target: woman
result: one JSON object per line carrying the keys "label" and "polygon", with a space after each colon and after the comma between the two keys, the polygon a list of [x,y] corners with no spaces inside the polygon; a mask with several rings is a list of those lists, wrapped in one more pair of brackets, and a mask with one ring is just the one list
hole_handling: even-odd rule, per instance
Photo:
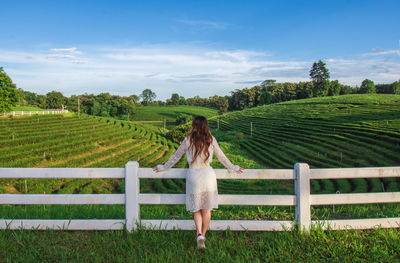
{"label": "woman", "polygon": [[221,163],[230,171],[243,172],[243,168],[232,164],[227,158],[221,150],[215,138],[211,135],[207,120],[204,116],[196,116],[192,122],[192,126],[187,137],[183,141],[177,150],[165,164],[153,167],[153,170],[157,172],[165,170],[173,166],[181,159],[182,155],[186,152],[187,159],[189,166],[186,176],[186,209],[194,214],[194,218],[197,234],[197,244],[198,248],[205,248],[205,235],[208,228],[211,217],[211,210],[218,207],[218,193],[216,175],[210,164],[214,153]]}

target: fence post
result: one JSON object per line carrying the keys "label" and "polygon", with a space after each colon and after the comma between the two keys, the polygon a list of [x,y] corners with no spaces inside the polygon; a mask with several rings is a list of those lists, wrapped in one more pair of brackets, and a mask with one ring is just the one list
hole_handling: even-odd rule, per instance
{"label": "fence post", "polygon": [[129,161],[125,166],[125,200],[126,222],[126,227],[129,232],[136,229],[136,223],[139,222],[139,205],[138,201],[139,193],[139,180],[138,175],[139,163],[135,161]]}
{"label": "fence post", "polygon": [[300,231],[309,231],[311,223],[310,194],[310,169],[308,163],[296,163],[294,167],[295,178],[295,182],[296,206],[296,210],[295,214],[298,225]]}

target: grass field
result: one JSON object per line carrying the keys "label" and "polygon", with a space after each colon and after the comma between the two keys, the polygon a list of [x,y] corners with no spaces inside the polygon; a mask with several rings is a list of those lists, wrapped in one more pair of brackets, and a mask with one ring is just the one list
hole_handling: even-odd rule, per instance
{"label": "grass field", "polygon": [[36,106],[16,106],[14,107],[13,107],[11,111],[42,111],[44,110]]}
{"label": "grass field", "polygon": [[306,234],[301,234],[295,231],[287,232],[234,232],[228,231],[207,233],[206,249],[202,251],[195,248],[195,233],[187,231],[150,231],[141,230],[132,234],[122,231],[21,231],[1,231],[0,238],[0,262],[7,262],[170,262],[303,262],[399,262],[400,248],[400,236],[399,229],[378,229],[361,231],[326,231],[316,230]]}

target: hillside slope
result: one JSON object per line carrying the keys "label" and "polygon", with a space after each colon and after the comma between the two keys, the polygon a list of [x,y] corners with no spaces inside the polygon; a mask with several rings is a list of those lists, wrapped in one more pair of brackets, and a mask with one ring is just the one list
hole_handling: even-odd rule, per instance
{"label": "hillside slope", "polygon": [[[373,166],[387,166],[400,165],[400,96],[394,95],[360,95],[351,95],[306,99],[257,107],[237,112],[229,113],[219,118],[220,129],[226,131],[233,130],[241,132],[245,135],[240,144],[249,151],[257,158],[264,162],[267,167],[274,168],[291,168],[295,162],[307,162],[312,167],[350,167]],[[210,123],[213,128],[217,127],[218,118],[211,118]]]}
{"label": "hillside slope", "polygon": [[[340,96],[308,99],[292,101],[263,106],[226,114],[220,117],[210,119],[210,125],[214,128],[218,128],[222,131],[233,131],[243,135],[237,137],[237,142],[255,158],[269,168],[292,168],[295,163],[304,162],[309,164],[311,168],[358,167],[400,166],[400,96],[379,94],[372,95],[362,94]],[[398,191],[400,184],[395,178],[387,178],[383,179],[371,178],[373,179],[335,180],[312,180],[312,191],[316,193],[353,192],[365,192]]]}

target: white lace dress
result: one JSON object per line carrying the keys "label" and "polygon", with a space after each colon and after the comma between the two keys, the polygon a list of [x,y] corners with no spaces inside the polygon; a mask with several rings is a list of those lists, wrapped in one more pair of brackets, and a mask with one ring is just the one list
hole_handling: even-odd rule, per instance
{"label": "white lace dress", "polygon": [[176,151],[164,165],[158,165],[157,167],[160,172],[174,166],[181,158],[186,151],[187,160],[189,165],[189,168],[186,174],[186,209],[191,212],[195,212],[201,209],[211,210],[214,208],[218,208],[218,193],[216,175],[210,164],[212,160],[213,154],[215,154],[220,162],[230,171],[238,171],[240,167],[232,164],[222,151],[214,137],[209,149],[210,156],[206,161],[203,152],[198,156],[193,164],[191,164],[194,154],[189,147],[190,144],[189,137],[186,137]]}

